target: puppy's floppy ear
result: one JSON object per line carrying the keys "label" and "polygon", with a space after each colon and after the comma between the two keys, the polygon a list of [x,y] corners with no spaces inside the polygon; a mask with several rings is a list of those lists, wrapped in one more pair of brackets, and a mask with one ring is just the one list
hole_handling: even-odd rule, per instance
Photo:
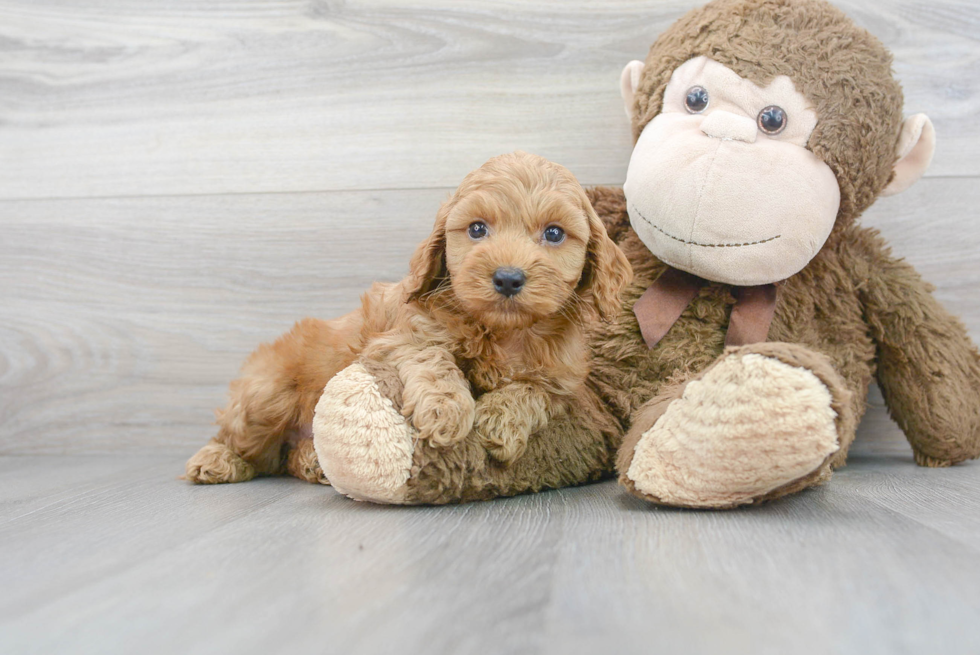
{"label": "puppy's floppy ear", "polygon": [[583,297],[590,300],[600,317],[606,320],[612,319],[621,309],[620,293],[631,282],[633,274],[631,266],[625,255],[609,237],[603,224],[583,192],[583,204],[589,220],[590,236],[587,246],[586,263],[577,292]]}
{"label": "puppy's floppy ear", "polygon": [[447,218],[453,204],[453,200],[448,200],[441,206],[437,215],[431,235],[417,247],[410,261],[409,274],[404,283],[404,288],[408,301],[418,300],[421,296],[436,288],[442,280],[448,278],[448,273],[445,261],[446,237],[445,231]]}

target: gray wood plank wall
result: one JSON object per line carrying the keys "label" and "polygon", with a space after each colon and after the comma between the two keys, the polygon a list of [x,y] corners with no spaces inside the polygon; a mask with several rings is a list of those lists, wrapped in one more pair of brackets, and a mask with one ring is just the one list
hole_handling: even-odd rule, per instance
{"label": "gray wood plank wall", "polygon": [[[631,143],[617,88],[620,69],[631,59],[642,59],[655,36],[699,0],[489,2],[473,0],[326,2],[227,0],[165,2],[103,0],[87,3],[0,1],[0,454],[189,453],[210,435],[211,410],[224,402],[225,388],[244,356],[260,341],[272,339],[303,315],[330,316],[351,309],[370,280],[400,278],[414,243],[427,233],[438,204],[466,172],[493,155],[521,147],[567,165],[584,184],[620,184],[624,178]],[[980,5],[970,0],[839,1],[839,5],[893,49],[909,112],[927,112],[938,127],[939,148],[928,177],[903,195],[879,201],[863,221],[880,229],[937,287],[937,295],[980,337],[980,44]]]}

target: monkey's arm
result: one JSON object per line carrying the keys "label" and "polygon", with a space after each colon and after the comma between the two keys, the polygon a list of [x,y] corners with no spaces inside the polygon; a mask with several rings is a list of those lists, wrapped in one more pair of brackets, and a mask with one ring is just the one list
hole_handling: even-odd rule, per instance
{"label": "monkey's arm", "polygon": [[860,261],[855,261],[856,282],[867,320],[877,347],[878,368],[877,379],[891,415],[903,430],[912,445],[917,463],[926,466],[944,466],[980,456],[980,357],[963,324],[944,309],[931,293],[933,287],[924,281],[913,267],[901,260],[894,258],[876,233],[862,230],[854,241],[861,252]]}
{"label": "monkey's arm", "polygon": [[524,453],[531,435],[546,426],[551,419],[563,413],[566,404],[553,396],[540,386],[529,382],[511,382],[486,393],[477,401],[474,427],[481,443],[496,460],[506,463],[513,462]]}

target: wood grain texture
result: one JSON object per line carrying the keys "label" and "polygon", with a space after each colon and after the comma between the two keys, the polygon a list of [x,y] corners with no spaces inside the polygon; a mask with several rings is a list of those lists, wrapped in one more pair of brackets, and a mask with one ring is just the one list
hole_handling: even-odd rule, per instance
{"label": "wood grain texture", "polygon": [[16,202],[0,203],[0,271],[4,300],[0,307],[0,452],[62,453],[66,452],[188,448],[210,434],[211,410],[225,403],[225,389],[245,356],[263,340],[273,339],[305,315],[332,317],[356,308],[359,295],[375,280],[400,280],[414,246],[428,233],[446,190],[409,191]]}
{"label": "wood grain texture", "polygon": [[[487,157],[520,147],[565,164],[586,183],[619,183],[624,179],[631,141],[618,92],[619,72],[630,59],[642,59],[657,34],[701,0],[541,1],[430,0],[409,5],[395,0],[344,2],[286,0],[154,3],[143,0],[106,0],[80,4],[62,0],[44,2],[0,1],[0,198],[34,198],[450,187]],[[895,52],[895,68],[907,91],[906,111],[930,113],[939,133],[939,149],[930,176],[978,175],[980,143],[980,55],[976,39],[980,10],[971,0],[900,1],[849,0],[839,4]]]}
{"label": "wood grain texture", "polygon": [[352,502],[329,488],[281,478],[219,487],[193,487],[172,479],[182,461],[168,457],[0,457],[0,643],[5,653],[325,652],[330,653],[623,653],[975,653],[980,602],[978,464],[939,471],[916,468],[908,454],[882,457],[880,452],[904,448],[897,430],[858,440],[851,463],[828,485],[769,506],[721,513],[655,509],[629,496],[611,483],[458,507],[399,509]]}

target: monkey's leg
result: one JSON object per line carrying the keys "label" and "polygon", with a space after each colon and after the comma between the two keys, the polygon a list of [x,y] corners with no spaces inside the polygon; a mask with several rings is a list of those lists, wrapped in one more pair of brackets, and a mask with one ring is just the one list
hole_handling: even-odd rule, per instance
{"label": "monkey's leg", "polygon": [[353,359],[352,347],[359,338],[360,324],[359,311],[333,321],[305,319],[272,344],[262,344],[243,365],[241,376],[230,384],[230,403],[218,416],[218,434],[186,463],[186,478],[192,482],[206,484],[247,481],[258,474],[278,474],[283,472],[286,433],[312,421],[313,409],[326,382]]}
{"label": "monkey's leg", "polygon": [[869,264],[861,280],[861,298],[872,333],[878,347],[878,382],[891,415],[903,430],[913,449],[917,463],[924,466],[941,467],[980,456],[980,356],[961,322],[945,310],[930,293],[932,289],[909,264],[894,259],[882,248],[868,255]]}
{"label": "monkey's leg", "polygon": [[315,412],[314,441],[322,469],[336,489],[355,499],[394,504],[442,504],[482,500],[586,483],[608,476],[612,471],[612,457],[621,435],[610,414],[590,391],[584,388],[573,403],[570,412],[530,436],[525,452],[509,466],[492,459],[475,430],[453,446],[441,447],[417,438],[417,433],[400,413],[400,392],[397,374],[369,362],[358,362],[341,372],[329,382]]}
{"label": "monkey's leg", "polygon": [[826,357],[795,344],[773,343],[730,348],[695,379],[670,385],[636,412],[631,428],[620,449],[617,464],[621,482],[632,494],[658,504],[686,507],[726,508],[775,498],[830,479],[834,454],[852,442],[856,426],[852,395]]}

